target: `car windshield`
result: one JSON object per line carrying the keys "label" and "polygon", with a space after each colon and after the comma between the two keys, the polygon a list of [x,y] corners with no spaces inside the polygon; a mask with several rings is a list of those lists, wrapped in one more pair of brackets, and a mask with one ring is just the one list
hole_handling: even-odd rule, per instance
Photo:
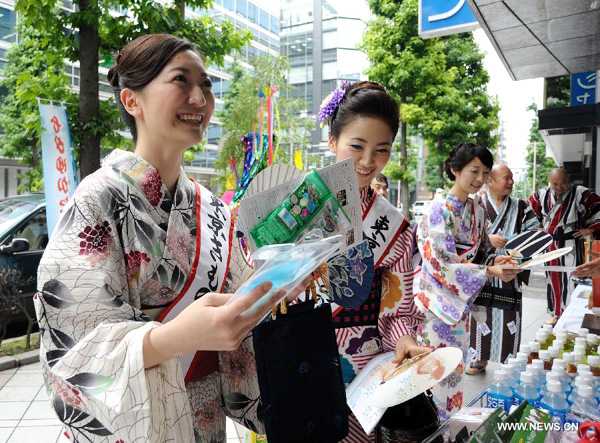
{"label": "car windshield", "polygon": [[2,235],[9,229],[18,223],[35,209],[37,205],[35,202],[6,199],[4,200],[0,200],[0,235]]}

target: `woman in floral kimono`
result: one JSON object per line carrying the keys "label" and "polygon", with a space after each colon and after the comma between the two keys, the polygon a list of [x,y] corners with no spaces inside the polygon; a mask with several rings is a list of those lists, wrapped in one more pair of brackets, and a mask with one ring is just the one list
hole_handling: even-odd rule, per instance
{"label": "woman in floral kimono", "polygon": [[207,351],[235,349],[256,323],[270,310],[269,302],[260,312],[251,306],[271,288],[269,283],[241,299],[231,300],[231,295],[219,294],[235,286],[244,272],[232,241],[232,218],[230,209],[198,183],[189,180],[180,165],[184,150],[200,142],[214,110],[214,98],[204,62],[188,42],[169,35],[146,35],[131,42],[118,54],[108,76],[118,105],[133,136],[136,152],[113,151],[105,160],[102,168],[84,179],[65,208],[39,266],[38,287],[35,303],[42,337],[41,359],[51,402],[70,440],[82,442],[156,442],[225,441],[225,427],[221,407],[216,353]]}
{"label": "woman in floral kimono", "polygon": [[[407,356],[414,356],[428,349],[416,345],[415,339],[422,316],[415,307],[412,291],[413,270],[412,265],[412,229],[404,216],[383,197],[370,188],[370,183],[382,170],[389,160],[393,141],[399,128],[399,113],[397,103],[380,84],[369,82],[358,82],[353,84],[344,83],[325,100],[320,109],[319,118],[329,124],[329,147],[338,162],[352,157],[359,189],[363,214],[363,232],[365,243],[329,261],[329,295],[333,303],[334,321],[344,380],[348,384],[371,359],[382,352],[395,351],[398,364]],[[351,415],[349,436],[343,442],[374,442],[374,433],[367,436],[354,417]]]}
{"label": "woman in floral kimono", "polygon": [[[504,281],[511,281],[520,270],[513,266],[517,264],[507,256],[487,255],[489,247],[485,228],[486,220],[483,208],[468,196],[479,191],[485,182],[493,165],[493,156],[487,148],[471,143],[463,143],[456,147],[450,154],[445,166],[445,172],[454,183],[449,192],[438,190],[433,201],[417,228],[418,247],[423,260],[421,273],[415,296],[415,302],[426,317],[422,335],[424,344],[433,349],[449,346],[460,347],[463,351],[463,361],[447,378],[433,388],[433,393],[443,418],[459,409],[463,403],[463,375],[469,347],[469,310],[478,321],[485,321],[485,312],[472,304],[488,278],[496,277]],[[482,313],[484,318],[478,318],[478,313]]]}

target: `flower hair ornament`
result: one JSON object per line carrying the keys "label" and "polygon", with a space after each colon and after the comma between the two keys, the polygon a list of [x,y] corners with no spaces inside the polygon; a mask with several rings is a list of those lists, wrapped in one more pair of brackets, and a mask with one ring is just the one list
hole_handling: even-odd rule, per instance
{"label": "flower hair ornament", "polygon": [[327,122],[329,123],[336,112],[348,89],[351,84],[348,80],[342,81],[340,86],[330,93],[323,101],[320,106],[318,114],[318,118],[321,122],[320,127],[323,128]]}

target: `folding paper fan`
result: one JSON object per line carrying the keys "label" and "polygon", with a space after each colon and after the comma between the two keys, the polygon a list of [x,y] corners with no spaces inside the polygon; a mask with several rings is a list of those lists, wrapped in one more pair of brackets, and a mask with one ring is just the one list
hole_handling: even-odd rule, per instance
{"label": "folding paper fan", "polygon": [[276,164],[265,169],[258,174],[250,184],[244,196],[246,198],[257,194],[273,187],[287,182],[304,174],[303,172],[292,165],[286,164]]}

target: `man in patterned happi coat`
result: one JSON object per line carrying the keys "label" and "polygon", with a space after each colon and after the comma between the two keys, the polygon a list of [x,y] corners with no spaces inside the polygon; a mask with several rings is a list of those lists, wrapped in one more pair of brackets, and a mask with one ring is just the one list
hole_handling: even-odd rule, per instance
{"label": "man in patterned happi coat", "polygon": [[[490,242],[493,247],[492,253],[499,255],[506,255],[505,246],[508,240],[525,231],[538,229],[540,224],[535,214],[525,200],[515,198],[511,196],[514,183],[512,171],[506,164],[498,164],[493,167],[487,182],[489,190],[481,199],[481,204],[486,211],[487,229]],[[510,356],[516,355],[520,342],[522,312],[520,308],[514,311],[489,308],[487,314],[487,319],[485,323],[471,322],[478,327],[472,327],[470,332],[471,340],[471,347],[476,350],[474,359],[466,370],[467,374],[477,374],[483,371],[489,361],[503,362]],[[509,282],[503,282],[497,278],[493,278],[493,285],[505,289],[511,289],[522,294],[522,284],[528,277],[521,273],[517,278]]]}
{"label": "man in patterned happi coat", "polygon": [[[566,171],[562,168],[552,169],[548,177],[548,187],[535,192],[529,199],[531,207],[541,221],[544,230],[553,236],[554,240],[548,251],[570,246],[574,249],[568,254],[546,263],[549,266],[566,266],[571,267],[583,263],[584,259],[583,238],[592,235],[597,236],[600,232],[600,196],[584,186],[572,184]],[[546,323],[556,324],[567,302],[567,298],[572,289],[569,280],[569,273],[563,272],[546,272],[548,309],[553,316]]]}

